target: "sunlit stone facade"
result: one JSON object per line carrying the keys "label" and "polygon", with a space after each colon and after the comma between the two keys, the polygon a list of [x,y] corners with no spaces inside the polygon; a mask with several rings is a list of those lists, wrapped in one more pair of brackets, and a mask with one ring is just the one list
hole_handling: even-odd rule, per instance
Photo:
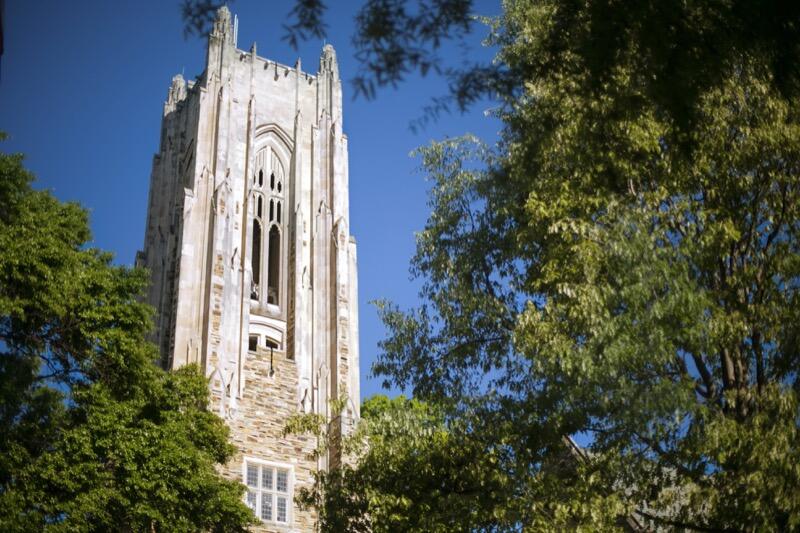
{"label": "sunlit stone facade", "polygon": [[[157,310],[155,338],[167,369],[197,363],[209,379],[214,409],[228,422],[238,454],[224,469],[226,474],[249,485],[248,502],[264,519],[260,531],[312,531],[316,522],[313,511],[301,511],[291,500],[298,489],[311,483],[313,471],[333,466],[341,459],[336,448],[320,460],[310,457],[318,442],[309,436],[283,435],[286,418],[297,412],[316,412],[327,416],[333,433],[349,431],[359,414],[359,373],[356,245],[349,228],[347,137],[342,133],[342,92],[335,52],[329,44],[323,48],[316,76],[302,72],[299,60],[293,68],[257,56],[255,44],[249,52],[236,49],[235,22],[225,7],[218,12],[208,43],[206,70],[194,81],[187,82],[179,75],[174,77],[164,107],[160,146],[153,162],[144,248],[136,261],[150,270],[152,279],[147,299]],[[330,412],[332,399],[349,398],[341,417]]]}

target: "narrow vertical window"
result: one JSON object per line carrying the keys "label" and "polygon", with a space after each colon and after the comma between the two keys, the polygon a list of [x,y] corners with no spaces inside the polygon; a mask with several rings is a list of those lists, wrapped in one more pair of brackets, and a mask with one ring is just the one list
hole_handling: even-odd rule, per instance
{"label": "narrow vertical window", "polygon": [[267,277],[268,287],[267,300],[269,304],[279,305],[279,289],[280,257],[280,232],[274,224],[269,231],[269,242],[268,272]]}
{"label": "narrow vertical window", "polygon": [[248,487],[246,498],[247,505],[255,512],[257,504],[258,488],[258,481],[259,471],[258,466],[248,464],[246,471],[246,483]]}
{"label": "narrow vertical window", "polygon": [[282,248],[282,239],[285,215],[283,208],[284,195],[283,191],[284,167],[277,153],[273,150],[266,147],[258,152],[256,160],[256,171],[253,175],[254,182],[253,191],[254,198],[251,251],[252,255],[251,264],[253,270],[251,297],[257,304],[270,304],[273,315],[281,305],[282,278],[286,275],[283,271],[285,259]]}
{"label": "narrow vertical window", "polygon": [[256,219],[253,220],[252,247],[251,263],[253,284],[250,298],[258,300],[259,298],[260,271],[261,265],[261,223]]}

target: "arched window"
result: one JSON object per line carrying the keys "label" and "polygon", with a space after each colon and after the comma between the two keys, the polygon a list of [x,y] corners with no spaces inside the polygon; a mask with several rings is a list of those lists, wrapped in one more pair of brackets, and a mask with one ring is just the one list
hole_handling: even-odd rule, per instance
{"label": "arched window", "polygon": [[257,152],[255,170],[253,177],[253,212],[251,250],[252,283],[251,298],[260,303],[278,307],[282,306],[283,252],[282,237],[284,233],[283,222],[284,217],[282,213],[284,168],[282,162],[273,150],[267,148]]}

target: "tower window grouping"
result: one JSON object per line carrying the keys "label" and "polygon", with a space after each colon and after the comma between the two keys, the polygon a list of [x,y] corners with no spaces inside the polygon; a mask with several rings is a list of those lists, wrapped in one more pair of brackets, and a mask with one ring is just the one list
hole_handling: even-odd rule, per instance
{"label": "tower window grouping", "polygon": [[[257,156],[257,170],[253,176],[253,200],[254,204],[251,239],[251,264],[252,276],[251,299],[261,303],[281,307],[282,258],[284,229],[282,210],[284,199],[284,167],[276,153],[270,149],[263,149]],[[265,172],[269,172],[269,178],[265,179]]]}

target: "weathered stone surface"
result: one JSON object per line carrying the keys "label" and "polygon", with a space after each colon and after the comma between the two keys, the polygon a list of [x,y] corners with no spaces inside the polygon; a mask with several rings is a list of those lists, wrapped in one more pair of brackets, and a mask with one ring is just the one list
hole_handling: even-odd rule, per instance
{"label": "weathered stone surface", "polygon": [[[236,48],[230,11],[221,7],[209,38],[206,69],[195,82],[174,76],[164,105],[160,148],[153,161],[144,250],[137,255],[137,262],[151,270],[152,281],[147,298],[157,309],[155,337],[166,369],[196,362],[209,378],[214,409],[228,421],[239,453],[223,472],[242,482],[245,457],[286,466],[292,470],[295,489],[311,483],[314,470],[339,463],[338,450],[318,461],[310,456],[317,443],[308,436],[283,436],[286,418],[297,411],[318,412],[332,419],[330,400],[346,395],[350,399],[335,432],[348,431],[359,414],[358,323],[355,240],[349,235],[347,138],[342,131],[342,92],[335,52],[329,44],[324,47],[316,76],[302,72],[299,61],[293,68],[257,56],[254,45],[249,53]],[[258,531],[312,531],[316,515],[293,506],[288,525],[265,523]],[[258,336],[257,351],[249,351],[249,337]]]}

